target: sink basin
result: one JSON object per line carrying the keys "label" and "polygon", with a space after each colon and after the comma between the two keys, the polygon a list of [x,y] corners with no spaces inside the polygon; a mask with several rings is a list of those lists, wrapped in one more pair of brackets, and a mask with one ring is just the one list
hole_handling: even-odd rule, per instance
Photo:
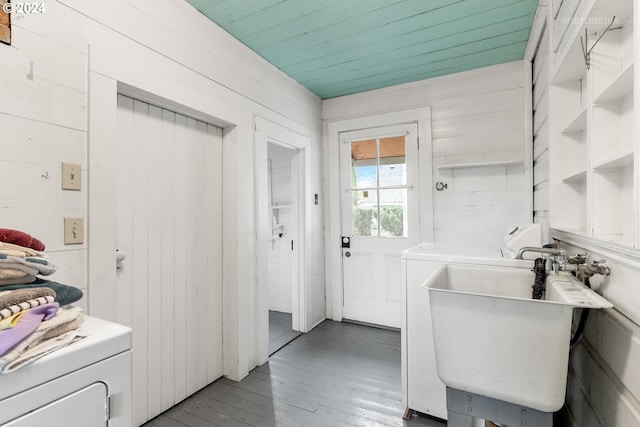
{"label": "sink basin", "polygon": [[577,307],[590,308],[613,307],[610,303],[569,274],[549,275],[546,281],[545,300],[531,300],[534,273],[528,268],[462,265],[443,265],[422,285],[429,290],[437,371],[442,382],[449,387],[548,412],[558,411],[564,404],[573,309]]}

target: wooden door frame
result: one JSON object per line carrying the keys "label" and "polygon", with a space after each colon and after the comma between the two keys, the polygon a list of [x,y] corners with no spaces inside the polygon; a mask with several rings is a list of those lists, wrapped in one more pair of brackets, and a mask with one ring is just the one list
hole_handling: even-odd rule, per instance
{"label": "wooden door frame", "polygon": [[425,107],[416,109],[406,110],[337,121],[331,121],[327,123],[328,144],[326,153],[325,172],[325,186],[328,204],[325,219],[325,253],[327,317],[340,322],[343,318],[342,266],[342,252],[340,244],[342,225],[341,221],[340,198],[341,190],[339,173],[334,172],[339,170],[340,142],[340,133],[350,131],[369,128],[410,123],[417,123],[419,143],[418,160],[419,192],[419,225],[420,241],[433,241],[433,204],[432,183],[433,179],[432,162],[431,127],[431,107]]}
{"label": "wooden door frame", "polygon": [[297,205],[297,238],[295,254],[297,267],[297,276],[293,277],[294,285],[292,290],[293,306],[292,320],[293,329],[307,333],[310,327],[307,299],[311,282],[311,214],[312,210],[310,165],[311,161],[310,141],[309,137],[274,123],[261,117],[255,117],[254,132],[255,155],[254,164],[255,173],[256,221],[257,225],[256,240],[256,315],[259,319],[258,326],[258,350],[259,364],[265,363],[269,358],[268,339],[268,247],[272,234],[271,225],[271,212],[268,201],[268,156],[267,149],[269,143],[277,144],[295,150],[292,160],[292,173],[293,177],[292,188],[292,205]]}

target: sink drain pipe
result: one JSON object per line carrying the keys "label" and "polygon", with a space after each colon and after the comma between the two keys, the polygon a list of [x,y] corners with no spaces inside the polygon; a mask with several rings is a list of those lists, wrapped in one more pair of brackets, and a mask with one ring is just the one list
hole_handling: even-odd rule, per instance
{"label": "sink drain pipe", "polygon": [[[590,309],[583,308],[580,317],[578,325],[570,341],[570,347],[574,346],[578,341],[582,335],[589,313]],[[587,287],[591,288],[589,277],[585,277],[583,282]]]}
{"label": "sink drain pipe", "polygon": [[534,262],[534,266],[533,271],[535,274],[534,284],[532,286],[532,299],[542,299],[545,291],[546,270],[545,268],[546,260],[542,258],[537,258]]}

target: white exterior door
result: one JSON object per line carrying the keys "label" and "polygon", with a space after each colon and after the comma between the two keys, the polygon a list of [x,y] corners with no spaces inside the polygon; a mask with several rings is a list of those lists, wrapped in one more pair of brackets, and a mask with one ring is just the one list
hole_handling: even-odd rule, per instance
{"label": "white exterior door", "polygon": [[340,133],[340,166],[342,229],[343,318],[353,320],[399,328],[401,324],[401,301],[402,293],[400,252],[419,242],[419,218],[417,123],[409,123]]}
{"label": "white exterior door", "polygon": [[133,388],[135,425],[139,425],[169,408],[222,375],[222,130],[216,126],[119,94],[118,104],[117,175],[114,179],[117,190],[117,205],[115,211],[117,218],[117,248],[127,254],[117,274],[117,322],[133,327]]}

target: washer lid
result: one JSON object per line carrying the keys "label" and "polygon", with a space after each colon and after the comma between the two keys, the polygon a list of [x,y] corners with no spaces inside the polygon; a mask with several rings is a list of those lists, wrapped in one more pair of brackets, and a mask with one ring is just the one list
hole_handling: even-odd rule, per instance
{"label": "washer lid", "polygon": [[472,264],[501,265],[517,267],[532,267],[532,261],[526,260],[517,260],[509,258],[503,258],[499,249],[492,249],[473,247],[457,246],[432,243],[423,243],[402,252],[401,257],[406,260],[412,260],[435,261],[446,263],[463,263]]}
{"label": "washer lid", "polygon": [[16,371],[4,375],[0,374],[0,400],[64,375],[131,349],[131,328],[100,319],[84,315],[84,321],[79,331],[87,335],[86,337],[61,349],[55,351],[39,360]]}

